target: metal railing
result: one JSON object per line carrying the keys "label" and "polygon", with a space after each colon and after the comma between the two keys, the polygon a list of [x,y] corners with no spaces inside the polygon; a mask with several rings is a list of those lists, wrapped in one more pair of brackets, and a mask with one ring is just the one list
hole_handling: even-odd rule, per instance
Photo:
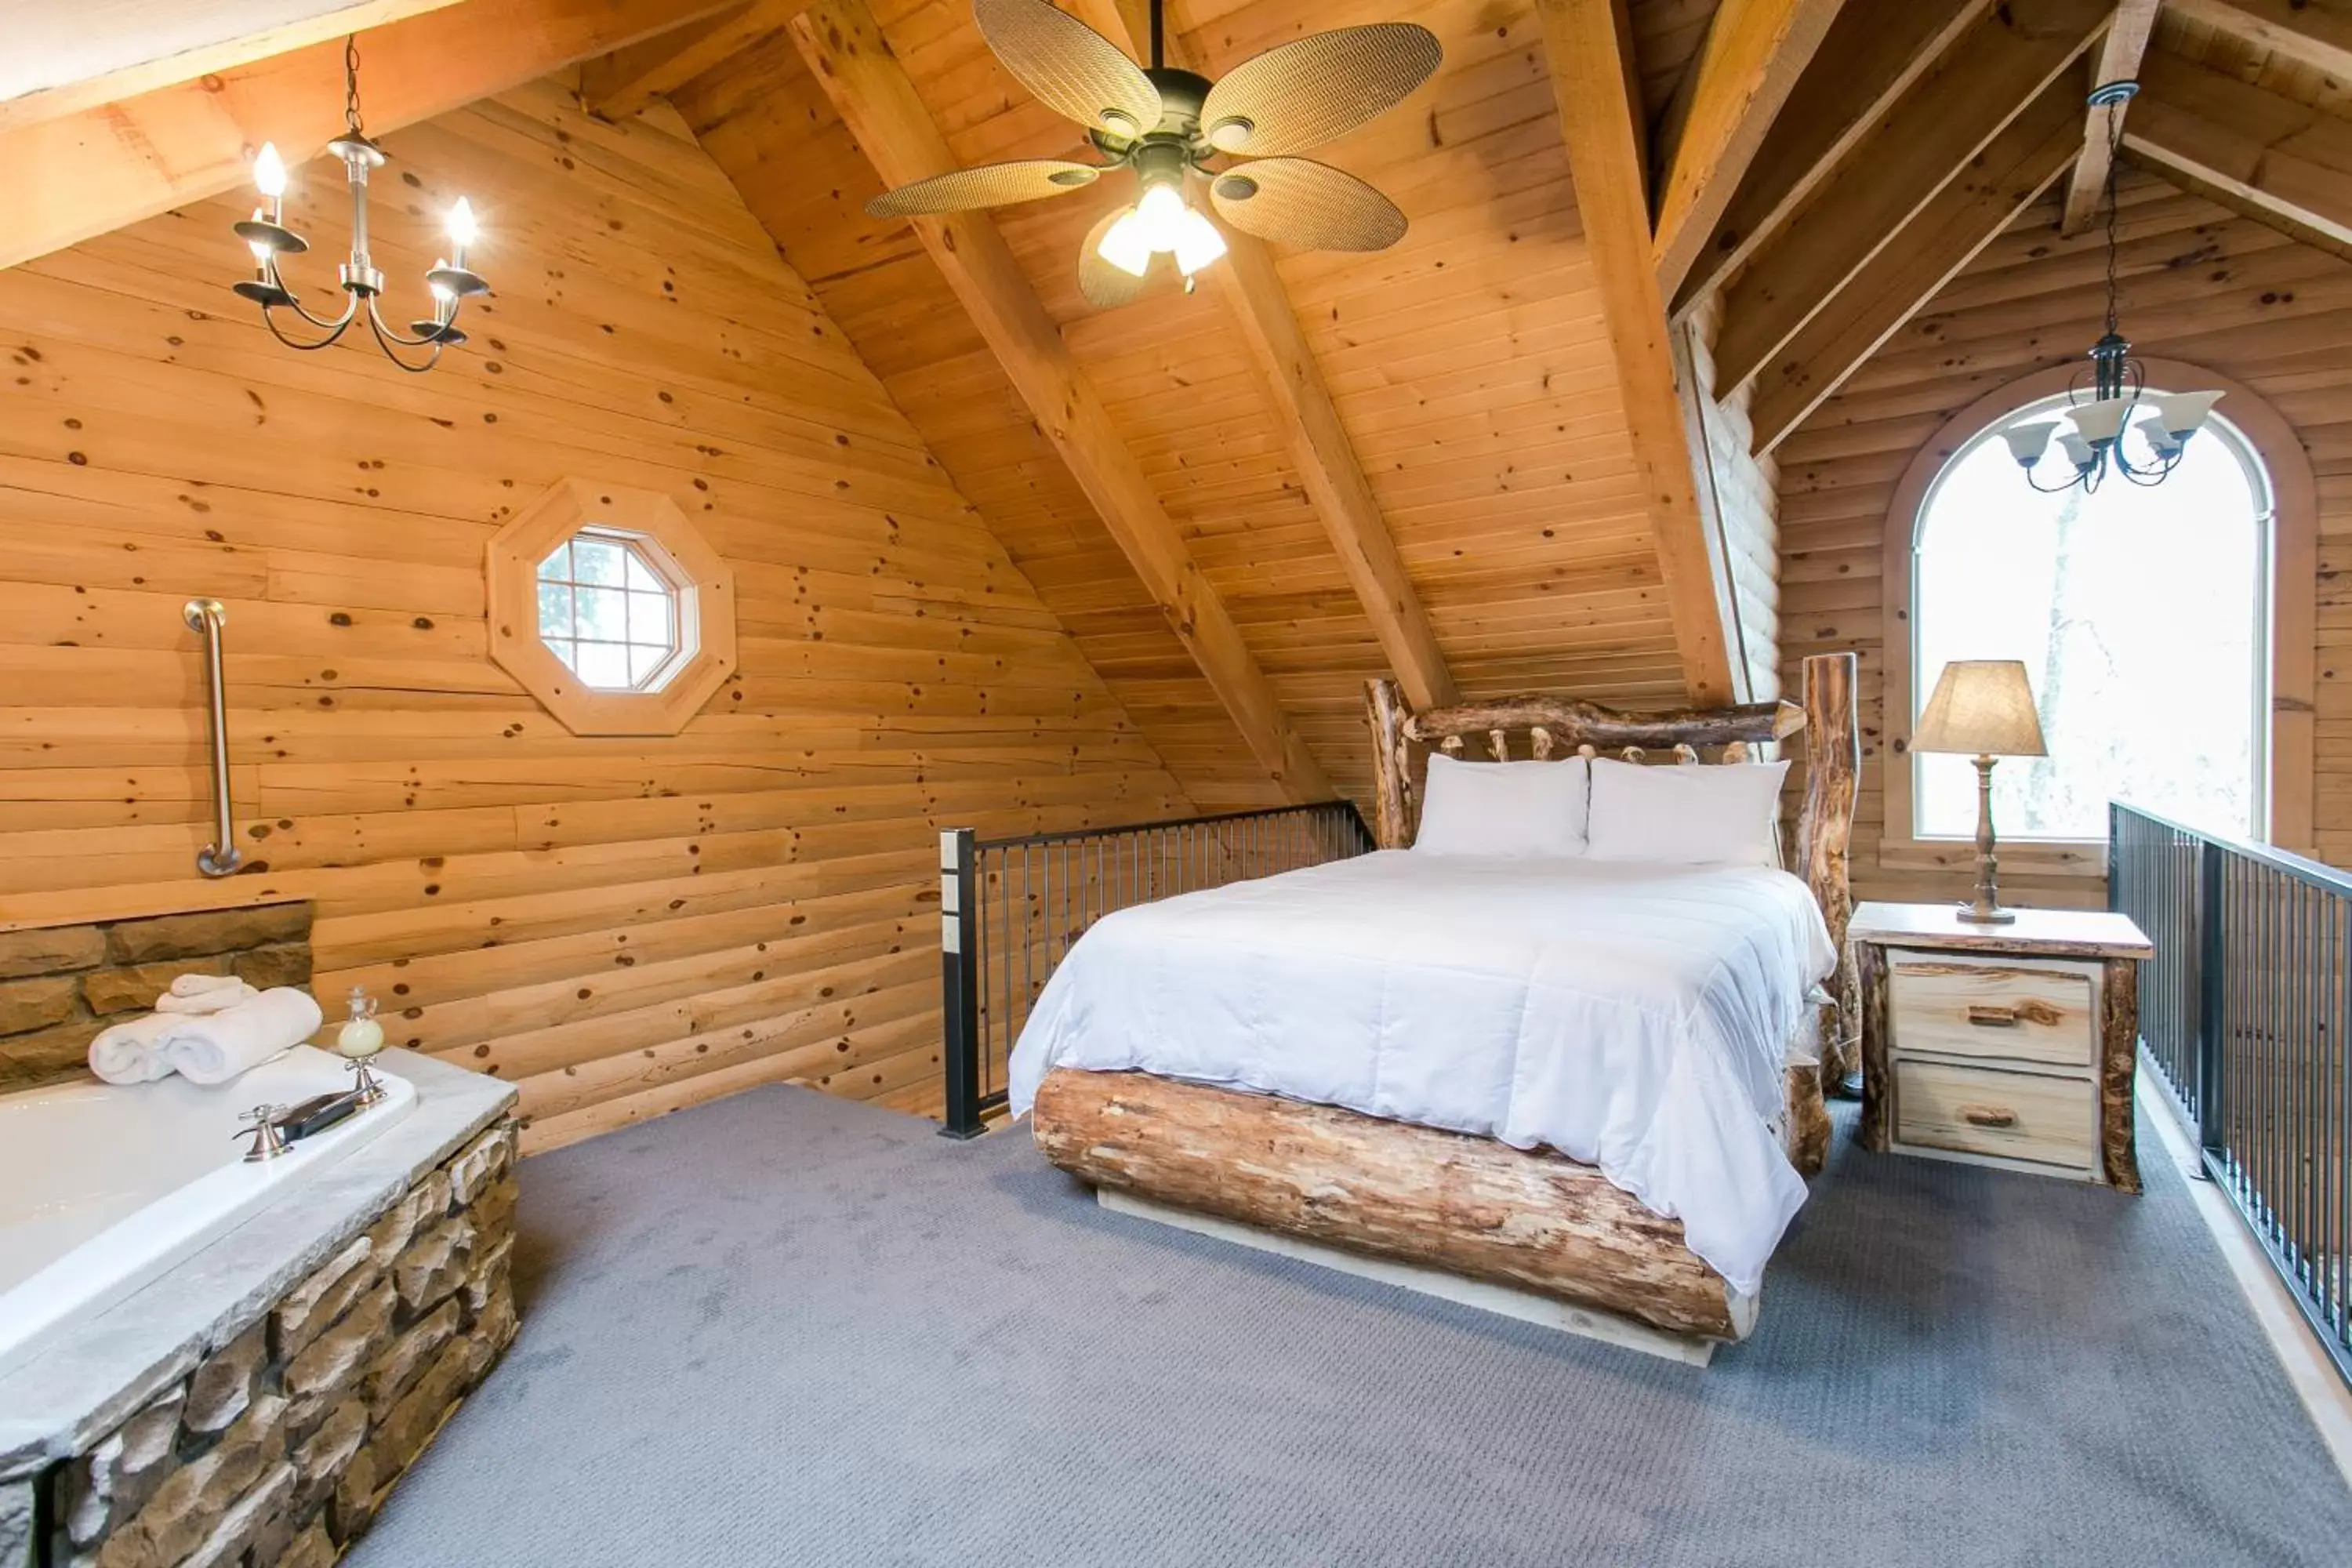
{"label": "metal railing", "polygon": [[2352,1382],[2352,876],[2294,855],[2204,833],[2124,805],[2110,806],[2109,906],[2132,917],[2158,948],[2140,977],[2143,1047],[2198,1135],[2206,1171],[2231,1198],[2268,1254],[2341,1373]]}
{"label": "metal railing", "polygon": [[942,978],[946,1134],[970,1138],[984,1131],[987,1114],[1005,1104],[1005,1063],[1034,1004],[1061,958],[1094,921],[1118,910],[1180,894],[1352,857],[1372,848],[1372,837],[1352,803],[1341,801],[1124,826],[981,840],[971,828],[941,832]]}

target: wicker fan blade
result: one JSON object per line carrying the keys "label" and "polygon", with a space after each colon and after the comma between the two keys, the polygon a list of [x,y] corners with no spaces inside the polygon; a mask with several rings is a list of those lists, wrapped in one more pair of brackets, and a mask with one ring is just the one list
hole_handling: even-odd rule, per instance
{"label": "wicker fan blade", "polygon": [[1249,58],[1218,81],[1206,97],[1199,120],[1203,135],[1220,150],[1259,157],[1301,153],[1335,139],[1399,103],[1432,74],[1443,58],[1437,37],[1419,25],[1391,23],[1354,26],[1320,33]]}
{"label": "wicker fan blade", "polygon": [[1103,236],[1129,208],[1118,205],[1104,216],[1087,234],[1078,258],[1077,275],[1082,296],[1097,309],[1113,309],[1131,302],[1172,273],[1173,258],[1167,253],[1154,253],[1145,276],[1136,276],[1103,259],[1097,251]]}
{"label": "wicker fan blade", "polygon": [[1395,243],[1406,232],[1407,221],[1401,210],[1376,188],[1336,168],[1306,159],[1275,158],[1252,161],[1215,176],[1210,192],[1216,212],[1235,227],[1260,237],[1312,249],[1361,251],[1379,250]]}
{"label": "wicker fan blade", "polygon": [[1118,47],[1074,17],[1042,0],[974,0],[974,17],[988,45],[1006,68],[1043,103],[1068,119],[1130,139],[1154,129],[1163,113],[1160,94],[1148,77]]}
{"label": "wicker fan blade", "polygon": [[883,194],[866,204],[867,214],[878,217],[899,217],[923,214],[941,214],[1012,205],[1065,193],[1092,184],[1099,173],[1094,165],[1042,158],[982,165],[921,180]]}

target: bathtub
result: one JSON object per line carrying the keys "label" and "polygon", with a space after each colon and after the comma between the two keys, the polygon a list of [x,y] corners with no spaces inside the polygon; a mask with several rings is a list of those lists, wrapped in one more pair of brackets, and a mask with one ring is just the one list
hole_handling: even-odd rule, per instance
{"label": "bathtub", "polygon": [[224,1085],[205,1089],[175,1075],[155,1082],[125,1087],[79,1083],[0,1098],[0,1373],[31,1355],[59,1331],[107,1310],[264,1209],[293,1184],[370,1142],[408,1114],[416,1102],[416,1089],[403,1078],[380,1073],[389,1098],[265,1163],[246,1163],[238,1114],[260,1103],[289,1104],[350,1087],[351,1075],[341,1058],[309,1047],[299,1047]]}

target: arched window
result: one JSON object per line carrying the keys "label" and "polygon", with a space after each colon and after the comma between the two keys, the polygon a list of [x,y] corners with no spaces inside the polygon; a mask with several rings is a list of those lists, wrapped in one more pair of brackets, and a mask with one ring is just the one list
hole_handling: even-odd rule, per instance
{"label": "arched window", "polygon": [[[2272,485],[2262,461],[2222,409],[2189,444],[2164,483],[2145,488],[2112,475],[2095,493],[2033,491],[1993,427],[1961,446],[1930,486],[1917,520],[1913,575],[1914,713],[1948,660],[2014,658],[2026,664],[2051,754],[2007,762],[1994,772],[1995,812],[2005,838],[2084,840],[2105,837],[2108,801],[2122,798],[2207,830],[2261,838],[2267,827]],[[1977,826],[1976,771],[1963,756],[1914,753],[1915,828],[1921,837],[1969,837]],[[2073,467],[2053,447],[2034,477],[2057,486]],[[2032,404],[2001,422],[2054,415],[2066,403],[2064,394]]]}
{"label": "arched window", "polygon": [[[2117,798],[2204,828],[2308,848],[2314,790],[2317,500],[2311,464],[2294,428],[2254,391],[2200,365],[2147,358],[2150,388],[2219,387],[2226,395],[2165,483],[2142,489],[2111,474],[2095,495],[2035,493],[1998,436],[1999,428],[2056,406],[2076,374],[2070,365],[2037,372],[1979,398],[1920,446],[1901,479],[1887,514],[1882,559],[1884,744],[1882,866],[1909,872],[1961,867],[1975,824],[1974,775],[1967,759],[1911,752],[1910,731],[1948,660],[2014,658],[2027,665],[2052,755],[2003,762],[1993,776],[2005,863],[2030,876],[2103,873],[2107,802]],[[2054,447],[2035,478],[2055,485],[2065,471]]]}

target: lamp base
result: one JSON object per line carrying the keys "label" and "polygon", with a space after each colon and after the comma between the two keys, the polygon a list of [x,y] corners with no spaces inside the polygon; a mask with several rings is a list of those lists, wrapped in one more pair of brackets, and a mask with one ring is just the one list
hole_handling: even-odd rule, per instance
{"label": "lamp base", "polygon": [[1970,903],[1958,905],[1957,915],[1959,920],[1972,923],[1984,924],[2013,923],[2017,918],[2015,910],[1997,906],[1982,907]]}

